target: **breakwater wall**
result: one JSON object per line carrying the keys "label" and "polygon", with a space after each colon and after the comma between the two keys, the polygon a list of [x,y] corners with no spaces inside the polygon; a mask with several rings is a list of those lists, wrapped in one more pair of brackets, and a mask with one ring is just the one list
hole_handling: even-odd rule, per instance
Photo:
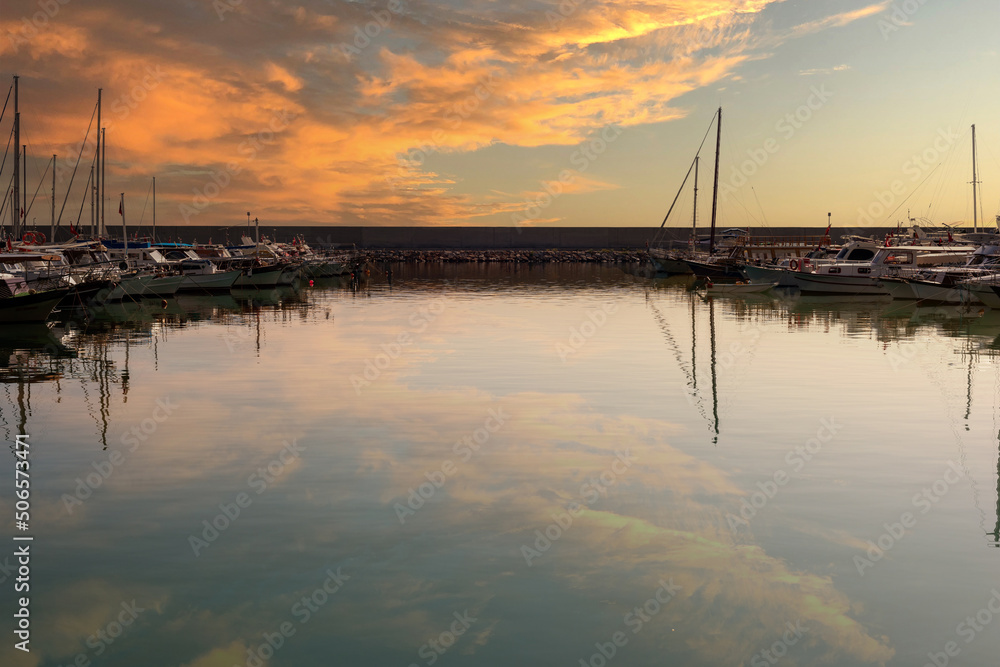
{"label": "breakwater wall", "polygon": [[[359,249],[421,249],[428,250],[469,249],[478,250],[501,249],[644,249],[647,243],[653,245],[686,244],[691,232],[688,228],[622,227],[372,227],[348,226],[286,226],[274,227],[261,225],[261,235],[280,242],[290,241],[297,236],[304,237],[307,243],[320,247],[355,247]],[[242,235],[254,236],[255,231],[244,226],[224,227],[157,225],[156,240],[163,241],[237,243]],[[817,237],[823,234],[825,227],[773,227],[769,228],[750,228],[752,238],[761,240],[771,237]],[[896,227],[833,227],[829,236],[835,244],[842,236],[851,234],[881,238]],[[141,237],[148,237],[152,231],[148,226],[129,230],[129,237],[136,233]],[[61,228],[56,235],[59,241],[69,237],[67,230]],[[709,228],[698,228],[698,236],[708,236]],[[120,229],[108,228],[111,236],[120,236]],[[38,231],[48,233],[48,226],[39,226]]]}

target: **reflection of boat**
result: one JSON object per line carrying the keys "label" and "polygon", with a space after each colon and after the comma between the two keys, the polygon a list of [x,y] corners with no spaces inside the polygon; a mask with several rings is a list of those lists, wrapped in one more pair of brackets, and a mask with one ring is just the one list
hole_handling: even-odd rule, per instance
{"label": "reflection of boat", "polygon": [[228,293],[216,295],[178,294],[174,299],[179,308],[189,316],[197,315],[205,317],[210,317],[218,311],[240,311],[240,305],[232,295]]}
{"label": "reflection of boat", "polygon": [[0,324],[7,323],[42,322],[46,320],[58,304],[70,292],[69,288],[22,293],[0,299]]}
{"label": "reflection of boat", "polygon": [[750,294],[758,294],[769,290],[777,286],[777,283],[719,283],[719,284],[708,282],[705,287],[706,293],[711,296],[737,295]]}
{"label": "reflection of boat", "polygon": [[41,322],[22,323],[16,327],[0,327],[0,352],[0,365],[3,365],[3,361],[8,355],[2,354],[15,350],[43,351],[59,358],[72,358],[76,356],[76,352],[62,344],[48,324]]}
{"label": "reflection of boat", "polygon": [[278,306],[284,303],[301,301],[299,293],[295,288],[286,286],[279,286],[266,290],[260,290],[252,288],[234,288],[231,293],[234,299],[251,307],[272,306]]}

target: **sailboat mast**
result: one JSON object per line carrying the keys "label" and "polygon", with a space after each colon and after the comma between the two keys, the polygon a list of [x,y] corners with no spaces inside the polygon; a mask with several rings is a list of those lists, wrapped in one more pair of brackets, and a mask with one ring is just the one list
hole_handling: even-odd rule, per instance
{"label": "sailboat mast", "polygon": [[715,233],[717,214],[718,186],[719,172],[719,164],[721,141],[722,106],[720,106],[717,113],[717,139],[714,176],[713,197],[709,251],[710,255],[714,253],[715,243]]}
{"label": "sailboat mast", "polygon": [[52,211],[50,227],[50,241],[54,243],[55,231],[55,197],[56,175],[56,163],[57,155],[53,153],[52,172]]}
{"label": "sailboat mast", "polygon": [[694,194],[692,224],[692,234],[691,241],[693,250],[695,249],[697,241],[697,205],[698,183],[698,170],[699,156],[695,156],[694,183]]}
{"label": "sailboat mast", "polygon": [[152,216],[153,220],[152,225],[152,237],[154,244],[156,240],[155,235],[156,209],[156,197],[155,180],[155,176],[152,180],[153,200],[153,211]]}
{"label": "sailboat mast", "polygon": [[23,221],[22,230],[27,228],[27,220],[26,216],[28,211],[27,192],[27,147],[25,144],[22,148],[22,185],[23,189],[22,196],[22,209]]}
{"label": "sailboat mast", "polygon": [[[102,213],[103,205],[103,199],[101,193],[101,187],[103,180],[103,176],[100,169],[101,161],[102,140],[101,131],[101,107],[102,89],[98,88],[97,115],[97,129],[96,152],[95,163],[97,167],[95,178],[93,183],[97,194],[97,206],[91,231],[95,239],[100,233],[100,223],[103,219]],[[96,222],[98,235],[94,235],[94,222]]]}
{"label": "sailboat mast", "polygon": [[15,239],[19,236],[20,216],[20,145],[20,124],[18,84],[19,80],[19,76],[13,76],[14,84],[14,137],[15,153],[13,165],[13,175],[12,208],[13,217],[12,234]]}
{"label": "sailboat mast", "polygon": [[120,210],[122,217],[122,221],[123,239],[124,247],[125,261],[128,261],[128,243],[126,225],[124,210],[124,193],[121,193],[120,198]]}
{"label": "sailboat mast", "polygon": [[977,182],[976,137],[976,127],[974,123],[972,126],[972,147],[973,175],[972,180],[973,202],[974,226],[974,231],[978,232],[978,216],[977,193]]}
{"label": "sailboat mast", "polygon": [[99,233],[103,235],[107,233],[105,222],[105,214],[104,197],[106,185],[105,162],[106,164],[106,133],[105,128],[101,128],[101,133],[102,137],[101,146],[102,154],[100,167],[101,175],[101,180],[99,196],[101,203],[100,208]]}

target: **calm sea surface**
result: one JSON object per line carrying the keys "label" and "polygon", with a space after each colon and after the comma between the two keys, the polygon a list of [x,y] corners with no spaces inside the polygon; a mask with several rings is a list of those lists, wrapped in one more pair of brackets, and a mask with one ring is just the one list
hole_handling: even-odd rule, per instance
{"label": "calm sea surface", "polygon": [[679,281],[653,281],[595,265],[397,267],[392,285],[377,276],[357,290],[335,282],[287,291],[187,298],[111,308],[86,321],[0,334],[0,418],[9,450],[18,432],[31,435],[30,654],[15,650],[14,455],[1,476],[7,543],[0,555],[4,616],[0,664],[137,666],[548,665],[994,665],[1000,649],[1000,504],[997,497],[1000,312],[906,307],[890,302],[755,297],[702,299]]}

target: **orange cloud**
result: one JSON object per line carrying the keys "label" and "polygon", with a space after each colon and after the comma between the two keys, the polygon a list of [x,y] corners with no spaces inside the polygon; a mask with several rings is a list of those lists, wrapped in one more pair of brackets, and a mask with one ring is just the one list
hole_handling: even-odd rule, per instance
{"label": "orange cloud", "polygon": [[[29,154],[56,154],[73,163],[98,86],[104,88],[112,187],[144,193],[149,177],[156,175],[162,217],[167,223],[239,224],[248,209],[269,223],[459,224],[525,206],[522,194],[500,201],[496,192],[456,193],[459,175],[438,173],[432,165],[442,156],[471,153],[497,144],[521,147],[580,146],[601,128],[665,122],[687,114],[675,105],[680,95],[727,80],[763,45],[879,12],[880,4],[805,24],[782,36],[755,24],[755,16],[775,2],[768,0],[695,0],[681,3],[611,2],[549,3],[535,11],[498,7],[476,13],[428,4],[394,5],[399,11],[383,11],[380,23],[364,5],[307,2],[290,9],[259,0],[247,0],[221,17],[208,2],[179,14],[158,6],[142,10],[109,0],[92,6],[66,6],[29,40],[0,39],[0,55],[23,75],[25,125],[36,142]],[[0,22],[0,35],[18,35],[22,21]],[[84,179],[78,177],[70,200],[80,202]],[[92,150],[82,156],[85,169],[93,158]],[[22,1],[25,16],[33,5]]]}

